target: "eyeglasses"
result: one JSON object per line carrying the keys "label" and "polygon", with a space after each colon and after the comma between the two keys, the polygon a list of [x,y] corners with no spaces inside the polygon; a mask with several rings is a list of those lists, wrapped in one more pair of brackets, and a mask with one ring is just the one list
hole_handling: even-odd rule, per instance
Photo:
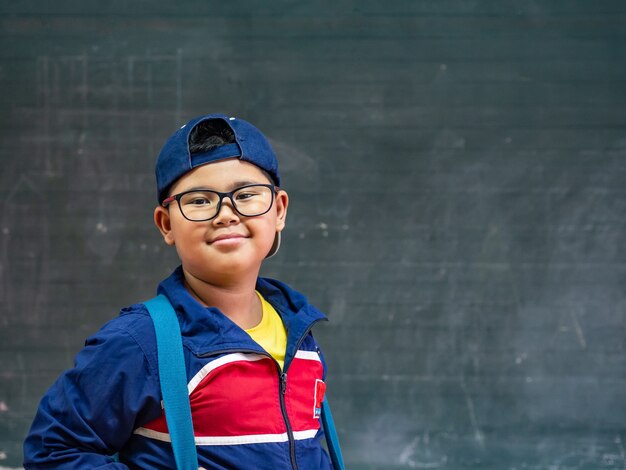
{"label": "eyeglasses", "polygon": [[262,215],[268,212],[272,206],[277,188],[270,184],[251,184],[237,188],[230,192],[220,192],[206,189],[190,190],[168,197],[162,202],[162,206],[167,207],[172,201],[176,200],[183,216],[190,221],[209,221],[218,215],[225,197],[230,199],[233,209],[242,216],[250,217]]}

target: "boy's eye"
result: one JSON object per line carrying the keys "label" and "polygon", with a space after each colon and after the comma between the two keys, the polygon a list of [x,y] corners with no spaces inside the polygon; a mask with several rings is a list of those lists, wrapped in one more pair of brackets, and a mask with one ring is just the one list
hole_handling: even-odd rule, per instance
{"label": "boy's eye", "polygon": [[208,206],[214,204],[213,198],[208,195],[199,193],[191,193],[186,195],[180,200],[184,205],[191,206]]}
{"label": "boy's eye", "polygon": [[246,192],[241,192],[236,194],[235,196],[237,201],[241,200],[245,200],[253,198],[259,195],[257,192],[251,191],[244,191]]}
{"label": "boy's eye", "polygon": [[208,199],[204,198],[196,198],[194,199],[189,201],[188,203],[192,205],[202,205],[209,204],[210,202]]}

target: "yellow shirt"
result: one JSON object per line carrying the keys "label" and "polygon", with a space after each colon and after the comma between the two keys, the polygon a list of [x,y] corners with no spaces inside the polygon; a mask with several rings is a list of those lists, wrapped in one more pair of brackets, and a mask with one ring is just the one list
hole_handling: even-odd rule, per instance
{"label": "yellow shirt", "polygon": [[255,341],[278,362],[282,370],[283,369],[287,342],[287,334],[281,319],[279,315],[273,307],[257,292],[262,305],[262,318],[260,323],[254,327],[245,330],[252,338]]}

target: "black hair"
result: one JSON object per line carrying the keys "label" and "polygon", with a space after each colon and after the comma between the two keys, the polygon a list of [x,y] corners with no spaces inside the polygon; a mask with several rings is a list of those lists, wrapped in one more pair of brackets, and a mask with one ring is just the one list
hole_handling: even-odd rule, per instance
{"label": "black hair", "polygon": [[[229,125],[223,119],[208,119],[197,124],[191,131],[189,137],[189,150],[192,155],[206,152],[214,148],[229,144],[236,143],[235,135]],[[271,183],[276,184],[275,180],[272,177],[266,170],[259,168]]]}
{"label": "black hair", "polygon": [[224,120],[220,119],[210,119],[201,122],[192,129],[189,138],[189,149],[191,154],[203,153],[215,148],[223,145],[235,143],[235,136],[232,130]]}

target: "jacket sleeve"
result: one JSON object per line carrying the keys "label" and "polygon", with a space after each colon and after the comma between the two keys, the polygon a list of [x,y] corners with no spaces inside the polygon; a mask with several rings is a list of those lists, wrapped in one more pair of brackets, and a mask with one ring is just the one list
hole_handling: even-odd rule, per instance
{"label": "jacket sleeve", "polygon": [[118,321],[114,320],[87,341],[83,350],[77,355],[74,368],[67,371],[58,379],[43,397],[24,445],[24,465],[26,469],[83,469],[87,468],[110,469],[127,469],[126,465],[115,461],[113,455],[122,448],[139,425],[161,414],[160,393],[156,361],[141,343],[142,336],[154,335],[153,330],[141,335],[128,326],[128,321]]}

